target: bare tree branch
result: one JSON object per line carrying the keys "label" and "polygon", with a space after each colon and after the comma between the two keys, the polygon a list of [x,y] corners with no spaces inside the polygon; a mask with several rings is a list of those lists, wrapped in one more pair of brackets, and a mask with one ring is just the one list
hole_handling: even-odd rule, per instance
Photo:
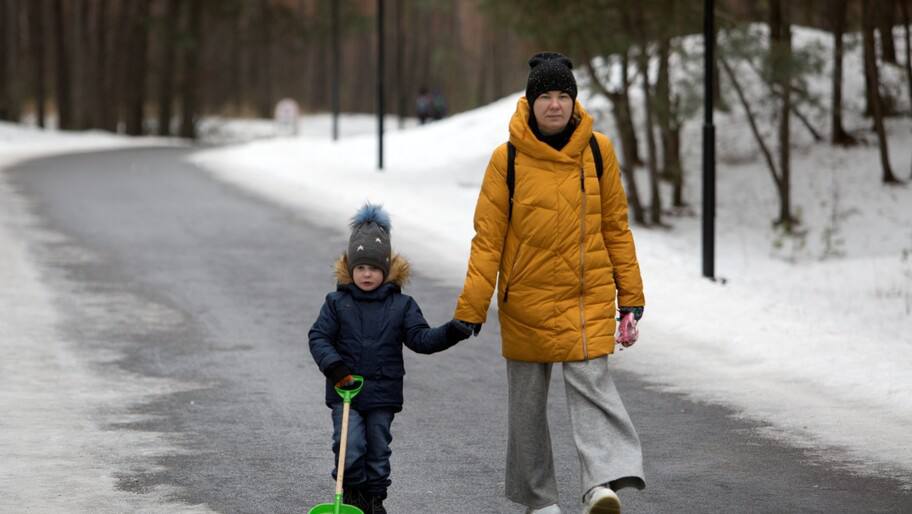
{"label": "bare tree branch", "polygon": [[724,56],[719,55],[718,59],[730,80],[735,90],[745,112],[752,132],[765,159],[773,179],[777,186],[781,186],[781,181],[773,158],[771,153],[758,129],[754,115],[750,109],[749,104],[745,96],[742,88],[740,84],[736,79],[735,74]]}

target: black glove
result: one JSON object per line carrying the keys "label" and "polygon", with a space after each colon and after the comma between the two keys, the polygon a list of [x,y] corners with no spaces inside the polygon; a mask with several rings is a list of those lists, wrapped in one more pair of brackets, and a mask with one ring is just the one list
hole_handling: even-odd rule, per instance
{"label": "black glove", "polygon": [[618,321],[625,313],[633,313],[635,321],[639,321],[642,317],[644,312],[644,307],[640,306],[636,307],[631,307],[620,306],[618,309]]}
{"label": "black glove", "polygon": [[352,374],[352,371],[343,362],[339,361],[327,367],[324,373],[332,384],[337,385]]}
{"label": "black glove", "polygon": [[479,334],[482,326],[480,323],[473,323],[460,320],[454,318],[453,322],[460,324],[476,336]]}
{"label": "black glove", "polygon": [[471,324],[459,320],[453,319],[446,324],[446,337],[449,342],[454,343],[462,341],[469,338],[472,334],[473,330]]}

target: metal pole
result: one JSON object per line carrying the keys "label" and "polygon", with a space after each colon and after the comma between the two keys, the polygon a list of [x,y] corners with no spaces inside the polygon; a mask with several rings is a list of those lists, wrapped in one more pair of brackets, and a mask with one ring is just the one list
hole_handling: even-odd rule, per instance
{"label": "metal pole", "polygon": [[715,232],[715,137],[713,121],[713,102],[714,98],[713,85],[715,39],[714,18],[714,0],[705,0],[704,17],[705,75],[704,100],[704,111],[705,117],[703,131],[703,218],[702,229],[703,251],[703,276],[714,280]]}
{"label": "metal pole", "polygon": [[340,62],[339,29],[339,8],[337,0],[330,0],[331,12],[331,34],[332,56],[331,81],[332,125],[332,137],[333,141],[338,140],[338,121],[340,108],[339,95],[340,82],[339,78]]}
{"label": "metal pole", "polygon": [[384,0],[377,0],[377,24],[378,46],[377,73],[377,102],[378,124],[378,171],[383,171],[383,145],[384,123],[384,83],[383,79],[384,73],[384,32],[383,30],[384,22],[383,8]]}

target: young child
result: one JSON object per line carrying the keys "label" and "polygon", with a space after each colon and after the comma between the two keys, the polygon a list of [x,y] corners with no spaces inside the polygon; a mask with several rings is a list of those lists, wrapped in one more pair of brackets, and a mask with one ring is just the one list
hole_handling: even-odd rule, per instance
{"label": "young child", "polygon": [[327,295],[319,316],[309,332],[310,350],[319,368],[326,376],[326,404],[331,408],[334,427],[333,450],[338,460],[342,416],[342,401],[333,386],[342,387],[350,383],[352,374],[362,375],[365,379],[362,391],[353,399],[349,416],[349,430],[343,487],[344,503],[355,505],[368,514],[386,514],[383,504],[390,482],[391,426],[395,413],[401,411],[403,403],[403,343],[415,352],[428,354],[444,350],[472,335],[472,327],[455,320],[433,329],[429,327],[417,303],[400,290],[409,278],[409,264],[404,258],[391,252],[389,215],[380,207],[366,203],[352,219],[348,250],[335,264],[337,290]]}

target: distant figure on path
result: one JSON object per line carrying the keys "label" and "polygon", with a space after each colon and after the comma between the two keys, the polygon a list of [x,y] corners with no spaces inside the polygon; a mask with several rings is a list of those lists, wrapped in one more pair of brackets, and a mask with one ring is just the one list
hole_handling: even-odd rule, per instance
{"label": "distant figure on path", "polygon": [[422,125],[428,122],[433,117],[433,106],[432,104],[433,100],[426,87],[421,87],[417,98],[416,99],[416,115],[420,124]]}

